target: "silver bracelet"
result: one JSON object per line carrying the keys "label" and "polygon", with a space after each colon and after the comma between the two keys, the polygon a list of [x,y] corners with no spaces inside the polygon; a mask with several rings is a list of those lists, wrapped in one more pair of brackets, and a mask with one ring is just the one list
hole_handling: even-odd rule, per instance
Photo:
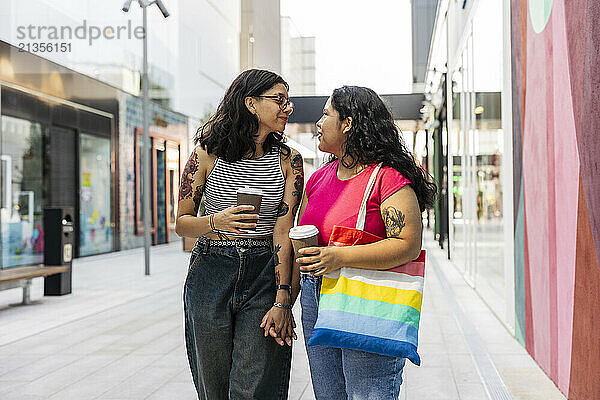
{"label": "silver bracelet", "polygon": [[292,307],[291,305],[287,305],[280,303],[276,302],[272,304],[274,305],[272,306],[285,309],[290,310],[292,309]]}

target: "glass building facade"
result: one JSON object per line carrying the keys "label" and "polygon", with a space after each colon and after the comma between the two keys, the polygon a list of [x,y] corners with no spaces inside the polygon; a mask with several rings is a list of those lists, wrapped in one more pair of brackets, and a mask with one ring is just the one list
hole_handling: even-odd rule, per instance
{"label": "glass building facade", "polygon": [[[74,256],[81,257],[143,246],[142,183],[142,102],[141,97],[142,42],[140,34],[143,12],[133,5],[128,13],[121,12],[121,3],[105,7],[91,0],[57,2],[48,0],[29,2],[6,0],[0,13],[0,171],[1,198],[0,211],[0,268],[5,268],[43,263],[44,243],[43,211],[45,207],[74,206],[76,228]],[[148,44],[150,112],[151,208],[152,244],[167,243],[178,239],[174,231],[180,173],[191,148],[190,136],[203,118],[213,112],[222,94],[239,70],[241,7],[238,0],[204,1],[173,0],[168,2],[169,18],[165,19],[154,5],[148,11]],[[91,38],[92,30],[101,29],[101,37]]]}
{"label": "glass building facade", "polygon": [[79,183],[80,203],[79,207],[80,211],[79,225],[80,237],[80,256],[109,252],[113,250],[113,231],[111,211],[111,170],[110,166],[111,148],[110,139],[95,136],[80,132],[80,151],[79,155],[80,163],[79,170],[80,176]]}
{"label": "glass building facade", "polygon": [[[13,46],[0,40],[0,64],[13,67],[27,63],[30,69],[38,68],[39,74],[7,74],[8,68],[0,69],[0,184],[2,188],[0,203],[0,268],[7,268],[44,263],[44,209],[48,207],[73,207],[75,212],[74,257],[80,257],[143,246],[143,230],[141,210],[141,174],[142,100],[138,97],[43,59],[15,51]],[[178,240],[174,232],[178,187],[183,155],[188,151],[188,117],[153,102],[150,110],[152,245]],[[49,90],[44,85],[51,77],[58,82]]]}
{"label": "glass building facade", "polygon": [[465,3],[464,8],[451,1],[440,2],[440,7],[444,9],[437,21],[433,36],[427,85],[428,95],[435,109],[429,114],[429,123],[435,143],[435,160],[444,164],[435,169],[444,194],[447,190],[447,199],[442,196],[447,213],[437,206],[436,218],[447,218],[447,237],[441,228],[446,222],[436,221],[436,232],[441,244],[448,248],[448,255],[462,273],[466,281],[478,290],[493,311],[504,321],[511,320],[507,315],[508,304],[505,253],[505,187],[507,180],[503,173],[506,150],[502,111],[503,97],[503,16],[502,2],[483,0]]}
{"label": "glass building facade", "polygon": [[44,238],[43,231],[43,208],[46,197],[46,181],[44,173],[45,155],[45,146],[47,131],[42,124],[18,118],[2,115],[1,120],[0,141],[1,159],[1,191],[2,195],[0,212],[1,234],[1,259],[3,268],[40,263],[43,261]]}

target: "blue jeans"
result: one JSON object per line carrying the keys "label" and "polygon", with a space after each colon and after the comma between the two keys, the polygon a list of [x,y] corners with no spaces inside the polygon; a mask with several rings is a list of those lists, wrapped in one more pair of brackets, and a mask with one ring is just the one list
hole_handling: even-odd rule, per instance
{"label": "blue jeans", "polygon": [[[406,358],[399,358],[360,351],[321,346],[306,346],[309,362],[314,393],[317,400],[393,400],[398,399],[402,378],[402,373]],[[305,344],[307,344],[316,323],[321,282],[321,278],[303,274],[301,278],[302,292],[301,290],[302,322]]]}
{"label": "blue jeans", "polygon": [[260,324],[265,313],[271,308],[276,296],[273,255],[271,246],[251,247],[231,246],[225,247],[205,246],[199,241],[193,249],[183,295],[184,304],[186,345],[191,372],[199,399],[218,400],[237,399],[287,399],[291,359],[291,347],[278,345],[271,336],[265,337]]}

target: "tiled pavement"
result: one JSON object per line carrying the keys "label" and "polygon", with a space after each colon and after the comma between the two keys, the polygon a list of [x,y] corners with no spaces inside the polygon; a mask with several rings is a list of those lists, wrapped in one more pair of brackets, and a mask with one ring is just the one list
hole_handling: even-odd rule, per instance
{"label": "tiled pavement", "polygon": [[[73,275],[73,295],[58,297],[42,297],[43,283],[41,279],[34,280],[32,299],[42,299],[40,304],[24,307],[9,307],[10,303],[20,303],[22,293],[17,289],[0,292],[0,400],[57,399],[195,399],[195,394],[188,369],[183,337],[181,292],[189,255],[178,244],[152,248],[152,276],[143,276],[143,253],[140,249],[75,260]],[[421,368],[407,364],[402,399],[465,400],[483,400],[488,398],[464,335],[441,285],[440,277],[429,268],[426,280],[420,338]],[[459,304],[471,320],[505,383],[514,399],[551,400],[565,399],[531,358],[490,312],[478,296],[462,279],[444,258],[444,254],[432,244],[429,248],[429,257],[435,257]],[[290,400],[314,399],[300,327],[298,327],[299,341],[294,345],[290,389]],[[296,322],[300,322],[298,304],[295,308]]]}

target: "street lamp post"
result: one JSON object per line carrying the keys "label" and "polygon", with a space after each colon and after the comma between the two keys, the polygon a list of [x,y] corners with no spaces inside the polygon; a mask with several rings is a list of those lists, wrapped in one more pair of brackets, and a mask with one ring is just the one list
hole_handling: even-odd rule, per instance
{"label": "street lamp post", "polygon": [[[147,45],[147,7],[153,4],[157,5],[165,18],[169,17],[169,14],[161,0],[136,0],[139,4],[143,11],[143,29],[144,33],[143,40],[143,77],[142,81],[143,101],[143,148],[142,159],[143,163],[142,168],[143,174],[142,197],[143,218],[144,232],[144,247],[145,275],[150,275],[150,240],[151,222],[150,217],[151,213],[150,206],[151,185],[150,178],[150,153],[151,149],[150,145],[149,128],[149,108],[148,85]],[[122,10],[127,13],[133,0],[127,0],[124,4]]]}

